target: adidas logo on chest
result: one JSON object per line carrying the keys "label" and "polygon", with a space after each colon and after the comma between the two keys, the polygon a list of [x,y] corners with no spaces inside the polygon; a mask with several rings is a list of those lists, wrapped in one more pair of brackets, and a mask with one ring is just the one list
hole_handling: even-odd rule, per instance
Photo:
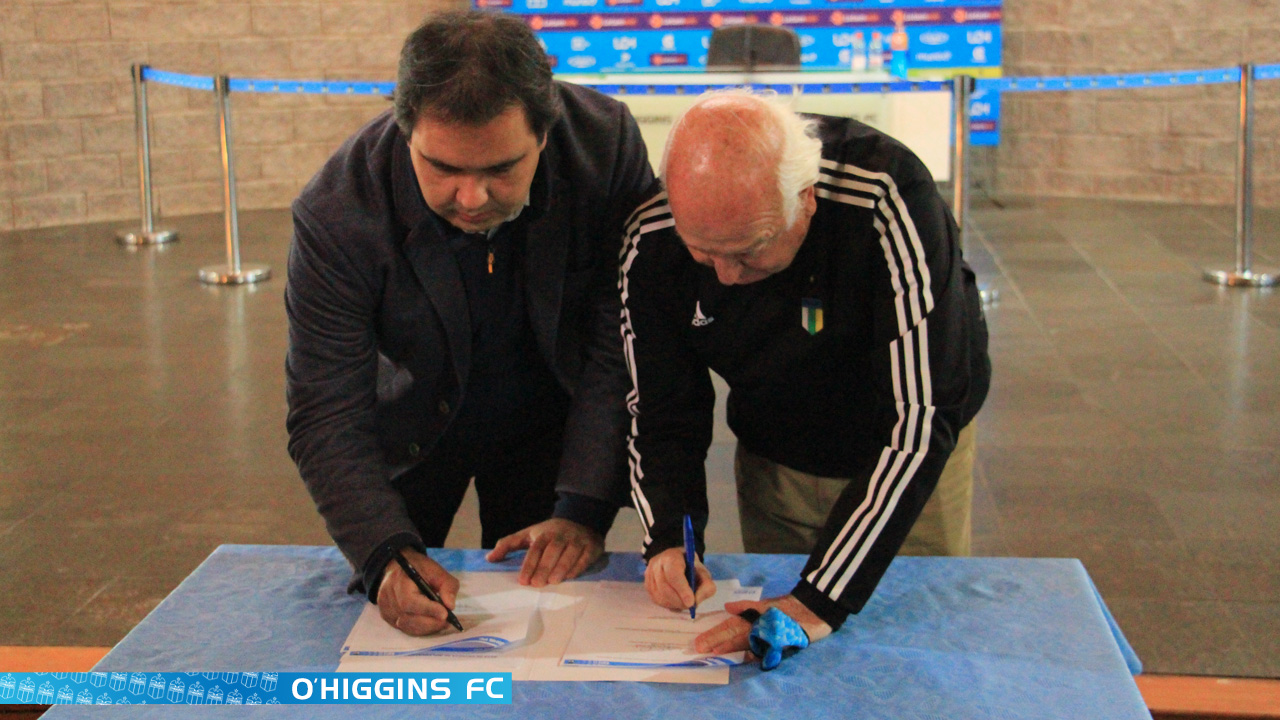
{"label": "adidas logo on chest", "polygon": [[703,314],[700,305],[700,301],[698,301],[695,307],[695,312],[691,321],[691,325],[695,327],[703,327],[708,325],[714,321],[714,317],[708,317]]}

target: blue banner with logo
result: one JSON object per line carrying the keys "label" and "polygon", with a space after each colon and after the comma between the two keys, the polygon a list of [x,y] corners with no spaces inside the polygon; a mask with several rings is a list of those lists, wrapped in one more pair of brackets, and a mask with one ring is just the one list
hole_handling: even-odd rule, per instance
{"label": "blue banner with logo", "polygon": [[891,71],[897,57],[905,60],[899,74],[905,77],[938,79],[948,77],[959,70],[987,77],[998,76],[1001,59],[1001,11],[1000,7],[908,10],[832,10],[827,8],[807,10],[703,11],[648,13],[548,13],[523,16],[539,37],[558,72],[644,72],[678,70],[699,71],[705,69],[710,36],[715,28],[764,23],[794,29],[801,40],[801,68],[811,70]]}
{"label": "blue banner with logo", "polygon": [[[710,31],[699,24],[705,19],[690,16],[681,18],[684,24],[659,31],[645,30],[600,32],[568,30],[545,31],[539,35],[557,73],[591,72],[610,73],[668,71],[673,70],[700,71],[705,68]],[[998,24],[937,27],[908,27],[907,73],[909,77],[923,77],[928,70],[941,79],[957,68],[998,68],[1001,61],[1000,28]],[[860,63],[870,72],[876,61],[868,57],[877,44],[873,29],[850,26],[820,26],[796,27],[801,43],[802,67],[816,70],[849,69],[856,53],[862,56]],[[880,66],[887,70],[892,62],[892,50],[886,54],[882,48]]]}
{"label": "blue banner with logo", "polygon": [[904,9],[927,10],[970,8],[999,8],[1002,0],[473,0],[473,7],[524,15],[555,13],[660,13],[698,11],[745,11],[805,9],[829,10],[836,9],[874,12],[884,10]]}
{"label": "blue banner with logo", "polygon": [[970,144],[996,146],[999,141],[999,130],[1000,92],[979,82],[970,96]]}
{"label": "blue banner with logo", "polygon": [[6,673],[0,676],[0,704],[136,705],[141,704],[234,705],[331,704],[512,704],[511,673],[287,673],[265,672],[49,672],[43,673]]}
{"label": "blue banner with logo", "polygon": [[[520,15],[536,32],[558,74],[605,73],[704,72],[710,37],[714,29],[759,23],[792,28],[800,38],[802,70],[851,72],[869,77],[887,74],[906,80],[939,80],[962,74],[985,78],[1000,77],[1002,0],[472,0],[474,7]],[[980,109],[982,120],[972,128],[974,144],[995,144],[998,138],[999,101],[994,94]]]}

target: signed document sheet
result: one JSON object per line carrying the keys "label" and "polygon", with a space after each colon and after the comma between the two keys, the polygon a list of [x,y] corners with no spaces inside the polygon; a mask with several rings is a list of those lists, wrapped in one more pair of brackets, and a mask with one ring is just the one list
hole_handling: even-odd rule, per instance
{"label": "signed document sheet", "polygon": [[692,650],[693,637],[728,617],[722,607],[727,601],[759,599],[761,588],[741,588],[736,578],[717,581],[718,595],[699,607],[697,621],[691,620],[687,611],[670,611],[652,604],[642,584],[607,581],[567,582],[539,589],[518,585],[515,572],[457,572],[461,586],[456,613],[464,627],[463,633],[450,628],[440,634],[413,638],[386,624],[373,604],[365,607],[344,644],[338,672],[511,672],[514,680],[557,681],[615,681],[728,684],[730,665],[742,662],[742,652],[731,656],[696,655]]}
{"label": "signed document sheet", "polygon": [[723,606],[728,602],[760,599],[760,587],[742,588],[736,579],[717,582],[717,594],[697,607],[697,619],[691,619],[688,610],[672,611],[653,604],[641,583],[602,581],[596,585],[562,659],[562,664],[607,667],[709,667],[742,664],[745,652],[723,655],[698,654],[693,647],[695,637],[718,625],[729,617]]}

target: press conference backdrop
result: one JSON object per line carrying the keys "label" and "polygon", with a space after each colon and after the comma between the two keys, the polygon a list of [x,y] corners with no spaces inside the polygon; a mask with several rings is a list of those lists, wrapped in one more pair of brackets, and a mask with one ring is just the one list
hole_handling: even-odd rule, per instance
{"label": "press conference backdrop", "polygon": [[[885,132],[911,148],[929,169],[938,182],[950,180],[950,145],[952,98],[950,90],[942,89],[889,93],[808,92],[790,95],[789,100],[797,111],[854,118]],[[652,166],[658,170],[667,134],[675,118],[696,99],[697,93],[681,94],[665,92],[618,95],[634,114],[649,151]],[[586,77],[567,74],[566,79],[585,84],[594,84],[606,91],[616,82],[660,83],[663,78],[647,75]],[[769,75],[772,83],[804,82],[811,88],[815,83],[833,83],[832,73],[788,73]],[[748,78],[731,75],[716,75],[716,82],[731,83]],[[705,83],[710,75],[682,78],[679,81],[698,79]]]}
{"label": "press conference backdrop", "polygon": [[[847,73],[847,82],[878,81],[894,78],[933,80],[964,74],[980,77],[1000,77],[1002,0],[472,0],[474,7],[518,15],[537,33],[559,75],[705,72],[710,35],[715,28],[764,23],[791,28],[800,36],[802,70]],[[976,144],[994,144],[998,138],[998,93],[974,98],[971,108],[972,141]],[[874,102],[863,99],[854,104],[867,107]]]}
{"label": "press conference backdrop", "polygon": [[1001,0],[472,0],[476,7],[522,15],[543,40],[558,72],[651,72],[655,69],[697,71],[705,68],[709,37],[714,28],[745,24],[766,23],[792,28],[800,37],[804,70],[866,70],[889,65],[895,50],[905,52],[909,78],[936,79],[962,72],[981,77],[998,77],[1001,58]]}

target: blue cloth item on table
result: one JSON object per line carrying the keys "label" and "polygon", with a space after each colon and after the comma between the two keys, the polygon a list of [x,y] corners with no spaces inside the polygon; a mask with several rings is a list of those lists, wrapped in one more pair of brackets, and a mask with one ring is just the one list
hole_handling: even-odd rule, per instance
{"label": "blue cloth item on table", "polygon": [[1131,674],[1138,675],[1143,674],[1143,664],[1121,630],[1091,579],[1089,584],[1095,598],[1106,622],[1118,646],[1122,656]]}
{"label": "blue cloth item on table", "polygon": [[761,658],[761,668],[766,671],[774,669],[785,659],[808,647],[810,640],[806,631],[794,620],[776,607],[772,607],[754,620],[749,637],[749,642],[752,652]]}

